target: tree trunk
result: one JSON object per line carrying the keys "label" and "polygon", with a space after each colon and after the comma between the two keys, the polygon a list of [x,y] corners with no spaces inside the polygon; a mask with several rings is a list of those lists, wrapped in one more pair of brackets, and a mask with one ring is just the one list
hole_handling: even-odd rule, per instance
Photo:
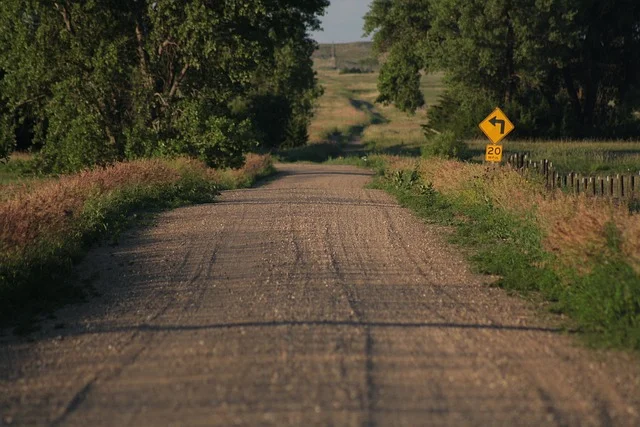
{"label": "tree trunk", "polygon": [[574,111],[574,113],[579,123],[583,123],[583,115],[582,108],[579,96],[576,88],[574,83],[574,79],[570,69],[566,68],[562,69],[565,87],[569,95]]}
{"label": "tree trunk", "polygon": [[66,29],[70,34],[75,35],[74,30],[71,22],[69,2],[66,1],[64,6],[61,6],[58,2],[54,2],[55,9],[59,11],[63,19],[64,24]]}
{"label": "tree trunk", "polygon": [[598,69],[598,61],[599,57],[598,53],[601,34],[593,27],[597,25],[595,23],[589,27],[585,41],[585,76],[584,91],[583,118],[583,124],[588,130],[592,130],[595,124],[595,112],[599,89],[600,73]]}
{"label": "tree trunk", "polygon": [[514,96],[516,88],[515,66],[514,62],[515,40],[515,34],[512,21],[509,15],[511,4],[509,1],[507,7],[508,9],[506,13],[507,32],[506,45],[506,79],[505,104],[509,104]]}
{"label": "tree trunk", "polygon": [[153,80],[151,74],[149,70],[148,61],[148,55],[144,47],[144,34],[139,21],[136,21],[136,25],[135,30],[137,45],[137,52],[139,61],[140,71],[142,76],[144,89],[151,90],[153,89]]}
{"label": "tree trunk", "polygon": [[172,86],[169,92],[168,97],[169,99],[173,98],[176,94],[182,81],[183,81],[190,66],[189,64],[185,64],[178,76],[176,76],[173,80]]}

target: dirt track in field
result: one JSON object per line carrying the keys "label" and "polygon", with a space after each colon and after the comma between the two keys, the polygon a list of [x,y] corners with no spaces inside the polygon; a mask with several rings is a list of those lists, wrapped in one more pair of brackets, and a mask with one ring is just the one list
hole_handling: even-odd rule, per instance
{"label": "dirt track in field", "polygon": [[93,284],[102,296],[62,310],[30,339],[0,336],[0,425],[50,424],[74,426],[247,425],[640,425],[640,367],[637,358],[617,353],[592,351],[580,347],[575,340],[553,329],[521,301],[483,283],[487,280],[472,274],[457,251],[445,244],[444,230],[421,222],[382,191],[365,189],[370,173],[347,166],[281,165],[281,176],[260,188],[225,193],[218,203],[181,209],[162,215],[156,226],[126,236],[118,246],[93,249],[79,270],[83,278],[98,277]]}

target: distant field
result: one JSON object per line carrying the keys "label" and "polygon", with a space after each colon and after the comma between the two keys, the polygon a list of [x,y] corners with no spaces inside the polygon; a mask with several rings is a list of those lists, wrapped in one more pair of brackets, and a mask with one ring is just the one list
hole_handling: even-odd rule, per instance
{"label": "distant field", "polygon": [[[559,140],[515,141],[505,140],[503,144],[506,156],[513,153],[527,153],[534,160],[550,159],[558,172],[565,173],[575,172],[585,174],[632,173],[640,173],[640,141],[565,141]],[[474,159],[480,161],[484,154],[485,146],[487,142],[483,140],[468,141],[474,155]]]}
{"label": "distant field", "polygon": [[[379,69],[378,61],[372,50],[372,42],[356,42],[358,43],[332,44],[321,44],[313,55],[313,57],[316,67],[331,69],[358,68],[375,70]],[[335,50],[335,61],[332,57]]]}
{"label": "distant field", "polygon": [[[365,74],[341,74],[335,70],[316,65],[319,79],[325,91],[324,96],[320,99],[315,117],[310,128],[311,143],[329,140],[330,135],[338,133],[351,135],[362,141],[370,151],[398,152],[417,152],[425,140],[420,125],[426,122],[426,109],[422,109],[412,116],[402,113],[394,107],[374,103],[378,95],[377,86],[377,73]],[[443,90],[441,74],[423,76],[422,88],[428,106],[436,103]]]}

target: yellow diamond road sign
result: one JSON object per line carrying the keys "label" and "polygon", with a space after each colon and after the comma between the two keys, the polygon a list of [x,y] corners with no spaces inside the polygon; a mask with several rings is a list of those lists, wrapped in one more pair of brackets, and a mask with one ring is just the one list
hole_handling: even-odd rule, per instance
{"label": "yellow diamond road sign", "polygon": [[485,120],[481,122],[479,126],[480,128],[493,144],[497,144],[516,128],[500,108],[496,108]]}

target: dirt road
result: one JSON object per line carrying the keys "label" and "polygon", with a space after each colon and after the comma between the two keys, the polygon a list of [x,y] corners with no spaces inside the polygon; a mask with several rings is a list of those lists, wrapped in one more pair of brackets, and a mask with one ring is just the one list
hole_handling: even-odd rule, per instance
{"label": "dirt road", "polygon": [[586,350],[542,321],[522,301],[483,284],[484,278],[472,275],[458,253],[444,243],[443,230],[420,222],[381,191],[364,189],[371,176],[363,170],[338,166],[286,165],[279,178],[260,188],[224,193],[219,203],[181,209],[162,215],[157,225],[125,237],[118,246],[93,250],[80,269],[82,278],[91,280],[101,296],[62,310],[30,339],[0,336],[0,424],[42,424],[80,426],[242,425],[640,425],[640,371],[636,357]]}

